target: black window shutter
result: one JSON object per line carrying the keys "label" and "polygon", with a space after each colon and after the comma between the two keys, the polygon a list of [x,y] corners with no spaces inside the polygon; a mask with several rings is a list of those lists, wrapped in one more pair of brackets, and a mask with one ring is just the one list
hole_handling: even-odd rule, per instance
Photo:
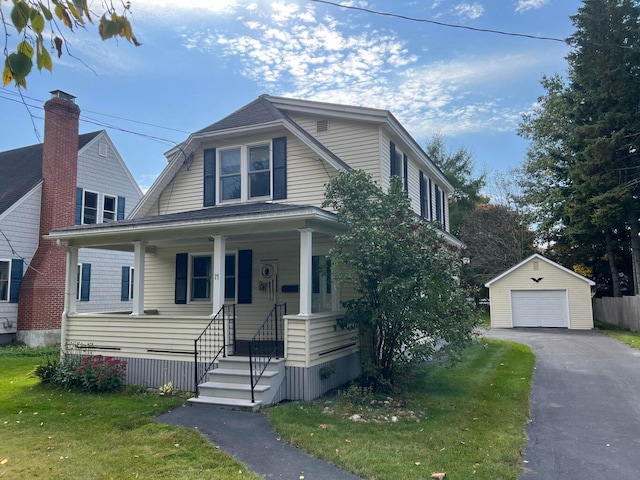
{"label": "black window shutter", "polygon": [[273,186],[272,191],[274,200],[285,199],[287,198],[287,137],[272,138],[273,164]]}
{"label": "black window shutter", "polygon": [[435,190],[436,204],[435,209],[436,207],[435,217],[438,222],[441,223],[441,203],[442,199],[438,185],[435,185]]}
{"label": "black window shutter", "polygon": [[420,209],[420,216],[425,219],[426,209],[425,195],[424,180],[424,174],[421,170],[420,173],[419,187]]}
{"label": "black window shutter", "polygon": [[18,303],[19,297],[19,292],[22,279],[23,275],[23,259],[12,259],[11,264],[11,270],[10,285],[9,289],[10,293],[9,302],[12,303]]}
{"label": "black window shutter", "polygon": [[390,176],[397,175],[399,174],[396,170],[396,164],[395,160],[396,152],[396,147],[394,143],[390,142]]}
{"label": "black window shutter", "polygon": [[442,196],[442,227],[446,232],[446,216],[447,200],[446,193],[443,191],[441,192]]}
{"label": "black window shutter", "polygon": [[121,289],[121,301],[129,301],[130,281],[130,266],[122,266]]}
{"label": "black window shutter", "polygon": [[185,304],[187,303],[188,259],[188,253],[180,253],[176,255],[175,287],[175,304]]}
{"label": "black window shutter", "polygon": [[252,250],[238,250],[238,293],[237,300],[238,304],[252,304]]}
{"label": "black window shutter", "polygon": [[404,187],[405,191],[408,191],[408,158],[406,154],[404,154],[403,157],[403,173]]}
{"label": "black window shutter", "polygon": [[78,187],[76,189],[76,203],[75,220],[75,224],[78,225],[82,224],[82,205],[83,189]]}
{"label": "black window shutter", "polygon": [[91,264],[84,263],[82,264],[81,283],[81,296],[80,301],[90,301],[90,290],[91,268]]}
{"label": "black window shutter", "polygon": [[432,181],[430,177],[428,180],[428,194],[429,216],[429,220],[433,220],[434,216],[433,213],[432,192]]}
{"label": "black window shutter", "polygon": [[214,206],[216,203],[216,148],[204,149],[204,198],[203,202],[204,206]]}
{"label": "black window shutter", "polygon": [[117,196],[117,220],[123,220],[125,217],[125,197],[121,196]]}

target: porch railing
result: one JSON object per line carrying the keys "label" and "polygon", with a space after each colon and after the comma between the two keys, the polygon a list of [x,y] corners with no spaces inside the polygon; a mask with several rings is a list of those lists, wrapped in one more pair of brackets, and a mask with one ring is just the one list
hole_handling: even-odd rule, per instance
{"label": "porch railing", "polygon": [[[213,318],[202,332],[194,341],[194,353],[195,391],[198,395],[198,386],[209,370],[214,363],[220,356],[226,357],[227,353],[227,347],[230,345],[235,345],[235,304],[231,305],[224,305]],[[227,329],[226,320],[229,320]]]}
{"label": "porch railing", "polygon": [[249,355],[251,387],[251,401],[255,403],[255,388],[270,362],[273,358],[277,358],[283,355],[284,343],[284,339],[283,316],[286,315],[286,303],[275,305],[254,336],[249,342]]}

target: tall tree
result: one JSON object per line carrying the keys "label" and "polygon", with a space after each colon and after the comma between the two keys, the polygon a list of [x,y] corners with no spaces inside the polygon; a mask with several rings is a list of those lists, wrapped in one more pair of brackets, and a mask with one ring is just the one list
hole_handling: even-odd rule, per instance
{"label": "tall tree", "polygon": [[[542,79],[546,91],[532,115],[525,116],[519,133],[532,141],[524,167],[524,188],[537,213],[537,220],[547,234],[568,236],[574,244],[605,245],[602,254],[608,258],[614,295],[621,295],[616,258],[619,251],[619,241],[622,237],[629,243],[635,271],[640,272],[639,206],[638,201],[640,168],[638,99],[640,94],[640,7],[636,0],[584,0],[583,5],[572,18],[576,31],[567,41],[575,48],[568,56],[568,84],[558,76]],[[635,283],[637,293],[640,279],[636,274]]]}
{"label": "tall tree", "polygon": [[[88,0],[52,0],[45,2],[34,0],[11,0],[13,5],[8,20],[1,5],[8,0],[0,0],[0,20],[4,28],[5,38],[4,56],[5,60],[2,75],[3,87],[13,82],[19,87],[26,88],[28,76],[34,65],[40,70],[45,69],[51,71],[53,67],[53,61],[49,53],[49,46],[56,51],[58,58],[66,47],[65,31],[71,31],[75,28],[86,28],[86,23],[93,23],[93,17],[99,15],[90,10]],[[118,12],[111,0],[102,0],[98,31],[103,40],[114,37],[121,37],[136,45],[140,45],[134,34],[128,16],[131,2],[122,2],[122,11]],[[17,32],[19,41],[12,46],[16,51],[10,52],[8,48],[14,27]]]}
{"label": "tall tree", "polygon": [[336,237],[336,245],[331,254],[333,275],[341,282],[347,282],[355,288],[358,298],[347,303],[343,327],[353,326],[359,330],[361,341],[361,351],[366,377],[374,387],[394,387],[409,365],[428,359],[438,347],[456,353],[471,340],[477,320],[470,303],[456,280],[461,262],[458,252],[448,246],[432,225],[416,216],[400,180],[393,177],[387,193],[374,183],[369,175],[361,171],[343,172],[332,179],[327,186],[324,205],[333,208],[337,213],[338,219],[348,227],[347,232]]}
{"label": "tall tree", "polygon": [[473,212],[477,204],[487,201],[481,194],[481,190],[485,184],[486,176],[485,172],[476,176],[475,169],[475,164],[472,156],[466,148],[461,148],[455,152],[447,149],[444,138],[440,135],[435,135],[426,143],[426,151],[429,156],[443,172],[454,187],[454,191],[452,195],[449,213],[450,225],[450,230],[454,235],[458,235],[466,217]]}

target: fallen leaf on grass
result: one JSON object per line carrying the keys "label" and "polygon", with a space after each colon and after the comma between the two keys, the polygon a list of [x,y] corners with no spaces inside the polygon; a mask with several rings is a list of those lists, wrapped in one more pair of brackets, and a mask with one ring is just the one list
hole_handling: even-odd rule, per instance
{"label": "fallen leaf on grass", "polygon": [[346,440],[345,438],[345,442],[350,443],[351,443],[351,440],[347,438]]}
{"label": "fallen leaf on grass", "polygon": [[442,472],[435,472],[431,474],[431,478],[437,480],[442,480],[446,478],[446,473]]}
{"label": "fallen leaf on grass", "polygon": [[8,462],[8,458],[4,458],[0,460],[0,465],[4,465]]}
{"label": "fallen leaf on grass", "polygon": [[323,429],[327,429],[327,425],[326,424],[322,424],[318,426],[320,427],[319,428]]}

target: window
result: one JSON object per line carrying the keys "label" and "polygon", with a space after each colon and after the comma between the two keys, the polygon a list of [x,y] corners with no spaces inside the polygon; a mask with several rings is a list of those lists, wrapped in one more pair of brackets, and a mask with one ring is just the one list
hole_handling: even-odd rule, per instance
{"label": "window", "polygon": [[[201,301],[210,300],[211,296],[211,273],[212,261],[211,256],[191,256],[191,301]],[[235,300],[236,296],[236,279],[237,277],[236,254],[227,254],[225,257],[225,300]]]}
{"label": "window", "polygon": [[98,220],[98,194],[93,192],[88,191],[84,191],[83,200],[83,209],[82,224],[96,224]]}
{"label": "window", "polygon": [[242,201],[259,198],[271,198],[271,144],[261,144],[220,150],[218,159],[219,165],[218,172],[219,198],[220,202],[237,201]]}
{"label": "window", "polygon": [[390,142],[390,175],[400,177],[403,181],[404,190],[408,190],[408,159],[407,155],[398,150],[393,142]]}
{"label": "window", "polygon": [[116,208],[117,202],[117,198],[109,195],[104,195],[103,208],[103,222],[110,222],[116,220],[116,215],[117,211]]}
{"label": "window", "polygon": [[426,176],[424,172],[420,171],[420,213],[421,217],[427,220],[431,220],[431,179]]}
{"label": "window", "polygon": [[134,268],[129,266],[122,266],[121,292],[121,301],[131,301],[134,297]]}
{"label": "window", "polygon": [[0,260],[0,301],[9,301],[10,272],[10,261]]}
{"label": "window", "polygon": [[107,144],[101,142],[100,144],[99,142],[99,155],[103,157],[106,157],[108,153],[108,148]]}
{"label": "window", "polygon": [[331,262],[329,257],[325,255],[314,255],[312,258],[312,313],[323,312],[332,310],[332,299]]}
{"label": "window", "polygon": [[89,301],[90,297],[90,286],[91,268],[91,264],[84,263],[78,264],[77,273],[77,295],[76,299],[80,301]]}

